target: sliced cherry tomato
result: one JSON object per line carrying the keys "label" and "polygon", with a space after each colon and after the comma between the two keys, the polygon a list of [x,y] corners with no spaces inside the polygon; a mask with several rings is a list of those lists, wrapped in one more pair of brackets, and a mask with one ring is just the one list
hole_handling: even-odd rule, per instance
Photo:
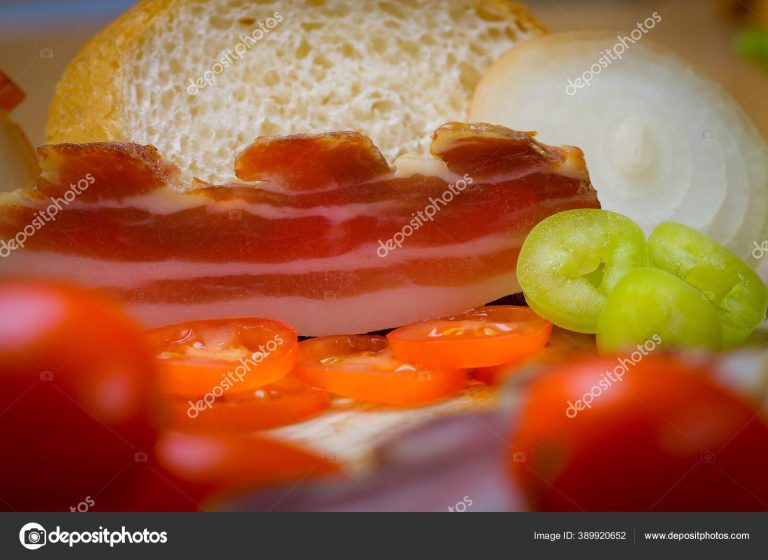
{"label": "sliced cherry tomato", "polygon": [[161,365],[163,393],[199,398],[210,393],[219,397],[226,392],[252,390],[277,381],[289,373],[297,357],[297,335],[294,329],[279,321],[261,318],[234,318],[198,321],[168,326],[149,331],[148,335],[157,350],[157,358]]}
{"label": "sliced cherry tomato", "polygon": [[397,405],[419,405],[441,400],[463,389],[467,382],[467,370],[455,368],[427,368],[393,359],[386,337],[367,335],[324,336],[299,343],[300,357],[292,374],[312,385],[323,388],[333,393],[365,401]]}
{"label": "sliced cherry tomato", "polygon": [[491,385],[497,384],[510,375],[519,369],[521,364],[525,360],[522,357],[520,360],[494,366],[476,368],[471,371],[471,377],[476,380]]}
{"label": "sliced cherry tomato", "polygon": [[516,361],[494,366],[473,369],[470,373],[472,379],[486,384],[493,385],[499,384],[508,378],[517,374],[528,372],[531,370],[526,366],[533,366],[538,367],[560,361],[570,361],[581,355],[585,355],[591,351],[583,348],[572,349],[568,354],[560,351],[549,352],[545,355],[536,354],[535,357],[523,357]]}
{"label": "sliced cherry tomato", "polygon": [[124,316],[113,302],[80,289],[36,280],[0,282],[0,462],[3,466],[0,478],[0,509],[68,511],[109,483],[115,492],[119,486],[115,480],[136,455],[153,449],[156,436],[152,418],[157,370],[152,351],[138,326]]}
{"label": "sliced cherry tomato", "polygon": [[577,510],[596,511],[724,511],[765,510],[768,498],[768,429],[755,405],[715,382],[707,364],[692,363],[671,355],[642,355],[639,351],[628,356],[585,359],[556,366],[533,381],[524,406],[521,422],[510,446],[511,467],[535,509],[551,511]]}
{"label": "sliced cherry tomato", "polygon": [[298,447],[266,437],[223,434],[185,434],[168,432],[162,436],[154,453],[149,456],[146,462],[134,463],[122,477],[131,482],[131,492],[114,497],[108,487],[103,493],[93,496],[98,511],[193,511],[207,509],[211,501],[218,497],[294,480],[298,481],[326,475],[339,474],[340,468],[334,461]]}
{"label": "sliced cherry tomato", "polygon": [[511,362],[495,366],[476,368],[471,371],[471,377],[476,380],[491,385],[501,383],[508,377],[531,370],[526,366],[543,367],[574,360],[580,357],[594,354],[595,336],[553,327],[551,338],[543,349],[529,356],[525,356]]}
{"label": "sliced cherry tomato", "polygon": [[325,390],[311,386],[293,377],[286,377],[266,386],[249,391],[228,393],[214,401],[192,400],[173,395],[166,396],[163,406],[163,420],[169,429],[182,432],[218,431],[229,432],[250,432],[269,429],[302,421],[314,416],[330,407],[330,398]]}
{"label": "sliced cherry tomato", "polygon": [[474,368],[501,365],[535,353],[546,345],[551,335],[552,324],[540,317],[526,306],[486,306],[449,318],[425,321],[399,328],[389,333],[388,338],[393,354],[397,359],[432,367]]}

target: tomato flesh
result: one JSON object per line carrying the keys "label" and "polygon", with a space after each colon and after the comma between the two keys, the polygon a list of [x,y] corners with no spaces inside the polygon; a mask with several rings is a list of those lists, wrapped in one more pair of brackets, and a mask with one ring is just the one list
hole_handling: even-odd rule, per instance
{"label": "tomato flesh", "polygon": [[211,392],[219,385],[225,390],[242,391],[252,390],[277,381],[289,373],[297,358],[297,335],[293,328],[279,321],[260,318],[238,318],[197,321],[163,327],[148,332],[148,336],[156,349],[158,361],[161,365],[162,389],[165,394],[195,397],[201,397]]}
{"label": "tomato flesh", "polygon": [[595,338],[591,335],[569,331],[558,328],[553,328],[550,340],[544,348],[532,355],[523,357],[514,361],[494,366],[476,368],[471,371],[472,378],[483,383],[494,385],[502,382],[508,377],[531,371],[527,366],[531,365],[538,369],[552,366],[556,364],[568,361],[574,361],[580,357],[594,354]]}
{"label": "tomato flesh", "polygon": [[552,324],[538,316],[529,308],[522,306],[487,306],[448,318],[421,322],[394,330],[387,336],[394,356],[398,359],[431,367],[447,367],[474,368],[494,366],[514,361],[537,352],[547,344],[552,330]]}
{"label": "tomato flesh", "polygon": [[471,370],[471,378],[489,385],[495,385],[499,383],[517,370],[522,359],[520,361],[507,363],[494,366],[482,367]]}
{"label": "tomato flesh", "polygon": [[467,382],[467,370],[456,368],[427,368],[394,359],[385,337],[372,335],[325,336],[300,342],[300,357],[292,374],[313,386],[322,387],[332,393],[364,401],[405,406],[426,404],[443,399],[463,389]]}
{"label": "tomato flesh", "polygon": [[287,377],[265,386],[249,391],[228,394],[215,401],[193,400],[171,395],[163,400],[163,421],[169,429],[182,432],[250,432],[270,429],[306,420],[328,409],[331,401],[326,390],[311,386],[293,377]]}

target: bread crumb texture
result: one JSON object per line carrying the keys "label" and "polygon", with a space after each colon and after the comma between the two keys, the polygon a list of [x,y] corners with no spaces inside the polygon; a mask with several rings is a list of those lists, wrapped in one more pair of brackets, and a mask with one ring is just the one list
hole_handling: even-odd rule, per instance
{"label": "bread crumb texture", "polygon": [[157,146],[160,153],[181,168],[184,175],[218,183],[231,179],[235,154],[259,136],[354,130],[370,136],[389,160],[407,152],[426,153],[431,132],[446,121],[465,120],[470,97],[485,68],[518,41],[542,33],[542,27],[517,3],[498,0],[144,0],[92,40],[71,64],[82,68],[67,70],[56,96],[79,93],[77,104],[55,99],[49,119],[50,141],[130,141]]}

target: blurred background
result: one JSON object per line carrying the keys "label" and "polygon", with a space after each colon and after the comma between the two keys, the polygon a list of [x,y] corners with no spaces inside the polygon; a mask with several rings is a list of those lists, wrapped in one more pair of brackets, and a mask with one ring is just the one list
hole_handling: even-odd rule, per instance
{"label": "blurred background", "polygon": [[[599,28],[627,31],[655,10],[662,14],[663,22],[651,31],[651,38],[670,47],[692,63],[702,72],[718,81],[752,117],[764,135],[768,136],[768,0],[528,0],[528,4],[539,19],[552,30]],[[45,142],[44,132],[47,109],[54,87],[69,60],[87,40],[113,18],[133,4],[133,0],[0,0],[0,67],[27,92],[27,100],[14,111],[14,119],[23,126],[35,146]]]}

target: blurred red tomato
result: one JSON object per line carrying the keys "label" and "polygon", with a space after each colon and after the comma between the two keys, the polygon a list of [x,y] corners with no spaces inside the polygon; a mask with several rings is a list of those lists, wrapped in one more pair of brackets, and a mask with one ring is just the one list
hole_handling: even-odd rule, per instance
{"label": "blurred red tomato", "polygon": [[185,434],[168,432],[160,438],[154,455],[144,464],[137,464],[125,475],[133,484],[131,491],[114,496],[108,491],[96,499],[96,509],[103,511],[193,511],[204,509],[211,498],[292,480],[300,480],[340,472],[335,463],[313,453],[263,436],[252,436],[217,434]]}
{"label": "blurred red tomato", "polygon": [[106,486],[123,484],[121,473],[155,445],[156,434],[151,419],[156,374],[153,353],[146,345],[140,330],[109,301],[78,289],[39,281],[18,280],[0,283],[0,460],[3,466],[0,482],[0,510],[65,510],[95,496]]}
{"label": "blurred red tomato", "polygon": [[768,510],[768,431],[755,406],[715,383],[705,367],[691,365],[681,358],[651,355],[634,364],[614,358],[593,358],[555,367],[532,383],[521,421],[510,447],[511,469],[527,493],[533,509],[552,511],[643,511],[647,510],[696,511]]}

